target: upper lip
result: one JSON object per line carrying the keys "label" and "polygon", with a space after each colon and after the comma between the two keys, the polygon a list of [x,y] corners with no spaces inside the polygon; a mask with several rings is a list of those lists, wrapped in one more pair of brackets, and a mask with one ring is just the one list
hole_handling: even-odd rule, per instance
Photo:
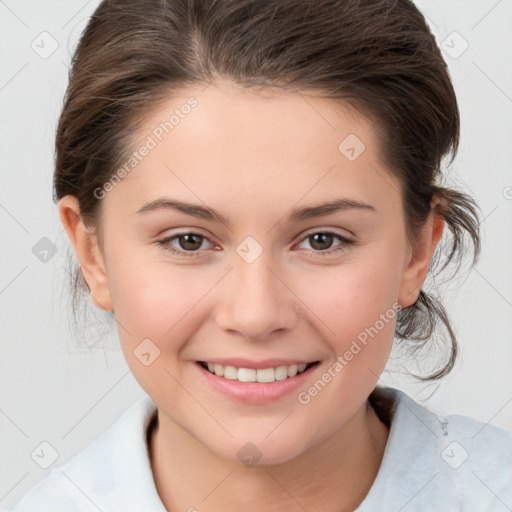
{"label": "upper lip", "polygon": [[200,361],[207,363],[218,364],[224,366],[232,366],[238,368],[258,369],[275,368],[282,366],[287,366],[313,363],[317,360],[287,359],[269,359],[256,361],[243,358],[214,358],[210,359],[205,359]]}

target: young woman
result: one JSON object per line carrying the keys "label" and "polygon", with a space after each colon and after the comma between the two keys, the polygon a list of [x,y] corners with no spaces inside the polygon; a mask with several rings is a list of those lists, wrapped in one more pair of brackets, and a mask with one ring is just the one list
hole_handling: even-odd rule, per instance
{"label": "young woman", "polygon": [[394,341],[414,349],[431,343],[436,323],[447,332],[448,357],[433,369],[420,359],[424,380],[440,379],[452,369],[457,353],[456,339],[442,304],[422,289],[444,230],[450,230],[454,243],[443,264],[461,260],[464,236],[474,242],[474,261],[480,249],[476,203],[468,196],[440,185],[442,158],[458,151],[459,110],[447,67],[421,13],[409,0],[336,1],[104,0],[90,20],[76,51],[56,140],[55,196],[61,217],[79,261],[78,279],[96,307],[113,313],[126,361],[148,396],[135,404],[105,433],[67,463],[55,469],[16,504],[13,511],[337,511],[498,511],[512,508],[512,434],[463,415],[439,417],[401,391],[378,385]]}

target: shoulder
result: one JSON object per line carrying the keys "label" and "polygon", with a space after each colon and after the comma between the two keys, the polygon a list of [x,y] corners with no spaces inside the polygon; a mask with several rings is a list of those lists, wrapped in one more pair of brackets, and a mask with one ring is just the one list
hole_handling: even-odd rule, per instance
{"label": "shoulder", "polygon": [[[415,401],[404,392],[391,388],[379,388],[373,396],[377,404],[391,404],[389,411],[391,422],[390,432],[381,467],[373,486],[359,511],[372,510],[363,506],[380,502],[388,506],[410,512],[414,511],[463,510],[468,512],[505,511],[512,507],[512,433],[464,415],[438,415]],[[380,508],[384,511],[395,508]]]}
{"label": "shoulder", "polygon": [[441,454],[442,459],[457,477],[455,479],[459,486],[461,494],[468,496],[479,496],[483,503],[488,501],[494,508],[488,510],[509,510],[512,505],[512,433],[500,428],[464,415],[453,414],[439,418],[443,428],[443,436],[437,446],[442,449]]}
{"label": "shoulder", "polygon": [[61,510],[71,512],[98,510],[105,512],[151,510],[151,512],[165,511],[158,497],[151,470],[146,441],[146,430],[157,409],[149,397],[145,396],[128,408],[108,430],[89,444],[68,462],[52,470],[48,475],[25,494],[8,512],[41,512]]}

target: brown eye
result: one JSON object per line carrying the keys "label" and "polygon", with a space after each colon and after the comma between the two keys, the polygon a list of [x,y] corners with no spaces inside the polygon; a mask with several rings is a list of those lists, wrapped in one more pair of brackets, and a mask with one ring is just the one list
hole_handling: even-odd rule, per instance
{"label": "brown eye", "polygon": [[187,234],[177,235],[176,237],[179,241],[180,248],[191,251],[196,250],[200,248],[204,237],[201,235],[195,234]]}
{"label": "brown eye", "polygon": [[334,239],[333,235],[329,233],[316,233],[307,237],[312,240],[311,245],[315,250],[324,250],[329,249]]}
{"label": "brown eye", "polygon": [[178,256],[189,257],[197,257],[201,256],[202,251],[200,250],[204,241],[207,241],[211,243],[207,237],[198,233],[188,232],[184,233],[179,233],[168,237],[155,243],[161,246],[167,251]]}
{"label": "brown eye", "polygon": [[[308,241],[312,249],[308,251],[314,256],[328,256],[339,251],[347,250],[350,245],[354,245],[357,243],[337,233],[328,231],[316,231],[318,232],[311,233],[304,238],[301,243]],[[333,246],[333,243],[336,239],[341,242]]]}

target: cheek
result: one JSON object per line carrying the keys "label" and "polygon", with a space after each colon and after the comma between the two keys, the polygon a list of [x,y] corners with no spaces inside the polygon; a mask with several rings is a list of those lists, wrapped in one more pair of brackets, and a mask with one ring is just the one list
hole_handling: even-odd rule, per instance
{"label": "cheek", "polygon": [[137,240],[137,236],[129,231],[122,236],[112,228],[109,252],[108,281],[114,305],[115,315],[124,338],[130,333],[135,336],[160,339],[164,333],[172,329],[171,333],[187,321],[187,314],[204,294],[210,280],[207,273],[200,272],[201,265],[195,266],[189,263],[178,264],[167,257],[165,249],[149,242]]}
{"label": "cheek", "polygon": [[[166,385],[172,385],[172,379],[166,369],[179,380],[181,369],[176,363],[180,353],[205,319],[206,310],[205,306],[208,293],[219,281],[225,270],[201,270],[203,266],[180,265],[166,261],[161,256],[159,259],[148,257],[148,251],[133,251],[129,252],[130,256],[121,258],[109,271],[109,285],[113,300],[119,337],[126,360],[138,381],[147,389],[165,381]],[[149,370],[143,363],[154,358]],[[150,357],[141,355],[149,353]]]}
{"label": "cheek", "polygon": [[109,281],[114,304],[117,328],[122,350],[128,365],[139,384],[153,399],[157,404],[165,401],[164,396],[180,396],[177,381],[183,381],[179,367],[175,362],[180,351],[192,334],[197,322],[194,316],[198,311],[194,307],[205,293],[205,289],[199,289],[190,279],[191,272],[170,271],[170,267],[161,262],[144,261],[143,265],[137,266],[136,257],[130,260],[126,259],[115,268]]}
{"label": "cheek", "polygon": [[350,329],[363,328],[374,323],[381,315],[386,313],[397,300],[400,280],[398,269],[382,259],[378,261],[371,261],[367,264],[363,261],[335,267],[328,271],[324,271],[311,281],[316,283],[314,288],[304,286],[304,281],[296,283],[306,302],[333,331],[332,336],[345,338],[348,333],[355,334]]}
{"label": "cheek", "polygon": [[327,435],[338,425],[343,423],[371,392],[386,365],[393,342],[397,315],[400,308],[397,302],[397,294],[400,270],[393,262],[397,261],[396,256],[385,257],[385,250],[380,255],[348,262],[325,273],[315,281],[317,285],[307,296],[304,287],[300,292],[308,298],[307,303],[320,319],[317,324],[332,352],[332,359],[318,378],[309,388],[302,389],[297,396],[299,403],[304,406],[311,416],[322,415],[325,419],[322,435]]}
{"label": "cheek", "polygon": [[314,282],[316,287],[306,286],[303,280],[296,282],[298,294],[319,319],[316,323],[334,353],[333,357],[341,356],[348,364],[345,373],[350,373],[352,379],[358,380],[364,376],[371,379],[375,377],[367,370],[379,374],[385,365],[393,342],[397,312],[399,308],[397,301],[400,279],[400,269],[395,262],[400,260],[393,254],[382,252],[351,260],[330,269],[324,269],[308,282]]}

